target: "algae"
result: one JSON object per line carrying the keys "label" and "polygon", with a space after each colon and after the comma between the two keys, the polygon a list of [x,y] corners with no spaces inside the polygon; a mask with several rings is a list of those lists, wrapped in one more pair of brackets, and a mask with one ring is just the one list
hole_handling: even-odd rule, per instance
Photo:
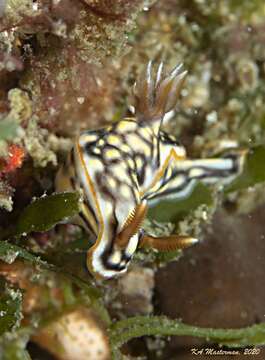
{"label": "algae", "polygon": [[[84,129],[96,128],[116,121],[128,114],[132,84],[151,58],[156,64],[163,60],[168,69],[183,61],[189,72],[179,104],[172,118],[165,125],[165,129],[180,138],[191,158],[214,156],[233,146],[248,150],[244,170],[240,177],[222,190],[198,184],[186,199],[163,201],[149,211],[144,227],[154,235],[187,234],[199,237],[203,241],[205,228],[211,230],[211,223],[215,213],[221,208],[236,214],[248,213],[265,202],[264,192],[265,174],[263,167],[265,156],[264,145],[265,125],[264,58],[264,5],[262,0],[248,1],[175,0],[157,1],[79,1],[65,0],[57,1],[5,0],[0,6],[0,208],[1,239],[8,240],[0,242],[0,273],[7,284],[0,300],[0,332],[5,332],[0,341],[0,359],[31,359],[26,346],[42,328],[82,304],[100,317],[109,335],[114,359],[121,357],[123,351],[134,355],[137,347],[131,342],[122,347],[129,340],[141,337],[144,350],[140,355],[157,357],[146,345],[148,336],[166,336],[158,358],[165,358],[170,350],[168,335],[189,335],[205,339],[201,344],[214,343],[230,347],[264,345],[264,323],[237,329],[213,329],[220,326],[213,321],[212,327],[197,327],[163,317],[150,316],[126,318],[126,307],[120,299],[121,294],[116,279],[106,283],[96,282],[90,278],[85,266],[87,251],[94,239],[72,225],[61,224],[79,212],[79,194],[54,194],[54,177],[58,167],[64,162],[75,136]],[[185,260],[185,252],[161,253],[149,250],[136,253],[134,260],[138,267],[156,272],[170,262]],[[23,164],[9,172],[3,172],[11,145],[19,146],[25,154]],[[155,290],[153,303],[155,315],[161,312]],[[248,267],[257,266],[254,258]],[[201,312],[191,306],[191,313]],[[154,295],[147,291],[148,300]],[[251,261],[251,254],[247,254],[247,260]],[[23,315],[27,323],[20,322]],[[9,281],[12,274],[12,287]]]}

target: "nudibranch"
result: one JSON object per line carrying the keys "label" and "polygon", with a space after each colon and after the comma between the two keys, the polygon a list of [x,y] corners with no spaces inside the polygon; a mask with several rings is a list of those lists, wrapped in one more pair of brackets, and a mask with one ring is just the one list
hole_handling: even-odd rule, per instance
{"label": "nudibranch", "polygon": [[135,117],[123,119],[108,127],[82,132],[75,140],[74,145],[63,167],[59,170],[56,180],[57,191],[76,190],[82,191],[83,199],[79,216],[79,222],[96,240],[87,253],[87,265],[90,272],[97,278],[112,278],[125,272],[137,248],[142,247],[152,247],[161,251],[185,248],[199,241],[193,237],[173,235],[157,238],[146,233],[141,227],[149,206],[162,199],[170,197],[178,198],[187,196],[199,180],[208,184],[219,182],[225,183],[230,181],[241,172],[244,159],[244,151],[234,150],[219,158],[199,159],[187,159],[185,149],[175,137],[163,131],[162,126],[166,115],[174,109],[187,72],[179,65],[168,74],[164,74],[162,63],[154,73],[150,61],[144,74],[134,87],[135,109]]}

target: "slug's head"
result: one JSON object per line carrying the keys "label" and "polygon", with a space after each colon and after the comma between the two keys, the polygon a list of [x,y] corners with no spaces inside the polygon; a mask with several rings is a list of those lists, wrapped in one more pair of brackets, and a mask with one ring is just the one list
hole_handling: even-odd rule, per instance
{"label": "slug's head", "polygon": [[94,246],[90,248],[87,254],[87,266],[91,274],[97,279],[107,279],[119,276],[125,273],[136,250],[141,236],[140,227],[145,217],[147,210],[147,204],[145,200],[132,210],[121,229],[114,237],[113,239],[105,238],[103,234],[100,234]]}

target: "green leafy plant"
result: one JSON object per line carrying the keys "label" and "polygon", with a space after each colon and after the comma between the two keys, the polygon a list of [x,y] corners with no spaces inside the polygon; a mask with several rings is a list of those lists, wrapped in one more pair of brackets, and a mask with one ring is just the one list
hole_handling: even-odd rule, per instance
{"label": "green leafy plant", "polygon": [[185,324],[178,320],[171,320],[165,317],[149,316],[151,317],[142,316],[134,317],[119,321],[111,326],[110,336],[112,345],[113,357],[115,360],[120,358],[119,349],[121,346],[130,340],[137,337],[154,335],[173,336],[191,336],[204,338],[208,341],[232,347],[237,347],[261,345],[265,345],[265,323],[263,323],[240,329],[225,329],[203,328],[198,327]]}
{"label": "green leafy plant", "polygon": [[79,212],[79,194],[77,193],[66,192],[64,193],[54,194],[40,198],[33,202],[28,206],[24,210],[21,214],[19,218],[16,226],[15,235],[20,235],[29,233],[33,231],[42,232],[47,231],[59,222],[66,221],[75,215]]}
{"label": "green leafy plant", "polygon": [[11,288],[2,280],[0,283],[0,335],[3,335],[7,331],[11,331],[19,327],[21,318],[22,304],[22,294],[20,290]]}

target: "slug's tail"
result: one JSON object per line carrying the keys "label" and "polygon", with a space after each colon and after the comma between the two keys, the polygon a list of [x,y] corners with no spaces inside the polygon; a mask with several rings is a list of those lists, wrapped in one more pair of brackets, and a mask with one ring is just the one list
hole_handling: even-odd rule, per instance
{"label": "slug's tail", "polygon": [[135,107],[135,112],[139,121],[155,121],[163,119],[165,114],[173,110],[176,105],[181,88],[188,72],[183,70],[182,64],[177,66],[167,75],[163,74],[163,62],[158,67],[156,74],[152,68],[152,62],[150,61],[147,66],[146,70],[139,81],[134,85]]}

